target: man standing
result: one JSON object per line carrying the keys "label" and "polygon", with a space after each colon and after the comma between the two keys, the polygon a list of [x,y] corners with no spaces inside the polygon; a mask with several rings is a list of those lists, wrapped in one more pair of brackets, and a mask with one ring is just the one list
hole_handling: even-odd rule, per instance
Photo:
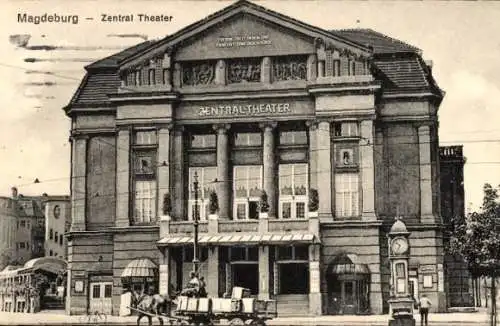
{"label": "man standing", "polygon": [[421,318],[421,326],[423,326],[424,325],[424,321],[425,319],[425,326],[429,325],[428,324],[428,318],[429,308],[430,308],[432,304],[425,294],[423,294],[420,299],[419,302],[419,310]]}

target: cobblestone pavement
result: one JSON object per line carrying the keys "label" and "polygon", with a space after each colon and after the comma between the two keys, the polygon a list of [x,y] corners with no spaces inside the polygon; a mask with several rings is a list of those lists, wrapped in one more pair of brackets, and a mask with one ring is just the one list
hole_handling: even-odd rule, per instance
{"label": "cobblestone pavement", "polygon": [[[52,312],[41,312],[36,314],[12,313],[0,312],[0,325],[24,325],[28,326],[35,325],[97,325],[136,325],[136,317],[127,317],[109,316],[95,320],[89,319],[84,316],[68,316],[61,312],[56,313]],[[369,316],[332,316],[310,317],[299,317],[279,318],[266,322],[271,326],[294,326],[299,325],[322,326],[333,326],[337,325],[350,326],[356,326],[360,325],[373,326],[388,325],[389,315],[373,315]],[[486,312],[481,311],[473,313],[461,313],[431,314],[429,317],[429,326],[446,325],[463,325],[488,326],[488,316]],[[416,325],[420,325],[420,319],[418,315],[415,315]],[[141,325],[147,325],[147,319],[141,320]],[[153,324],[158,325],[158,320],[156,319]]]}

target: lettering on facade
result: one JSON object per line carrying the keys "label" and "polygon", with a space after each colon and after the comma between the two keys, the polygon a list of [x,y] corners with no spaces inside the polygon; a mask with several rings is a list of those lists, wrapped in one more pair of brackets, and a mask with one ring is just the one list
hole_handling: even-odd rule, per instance
{"label": "lettering on facade", "polygon": [[269,45],[273,44],[269,38],[269,35],[251,35],[229,36],[223,36],[218,38],[216,42],[216,47],[225,48],[235,47],[248,46],[252,46]]}
{"label": "lettering on facade", "polygon": [[420,272],[423,273],[435,273],[436,271],[436,265],[420,265],[419,268]]}
{"label": "lettering on facade", "polygon": [[253,116],[273,114],[286,114],[291,112],[290,103],[274,103],[270,104],[248,105],[229,105],[211,106],[199,107],[199,117],[216,116]]}

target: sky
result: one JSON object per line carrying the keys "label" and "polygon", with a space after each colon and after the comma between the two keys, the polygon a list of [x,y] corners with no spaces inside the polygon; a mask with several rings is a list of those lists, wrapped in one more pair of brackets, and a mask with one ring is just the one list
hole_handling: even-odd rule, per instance
{"label": "sky", "polygon": [[[0,196],[10,196],[10,188],[15,185],[23,195],[37,195],[44,193],[55,195],[69,194],[70,168],[69,120],[62,110],[72,96],[84,74],[84,65],[147,39],[161,38],[228,5],[234,1],[157,1],[153,0],[63,1],[7,1],[2,1],[0,18]],[[500,18],[500,2],[430,1],[255,1],[255,3],[324,29],[370,28],[423,49],[423,59],[433,61],[433,75],[446,94],[439,111],[441,145],[463,144],[467,162],[465,166],[465,187],[467,208],[476,209],[481,205],[483,183],[488,182],[494,185],[500,184],[500,62]],[[33,15],[53,14],[78,16],[78,24],[46,23],[34,24],[18,21],[18,14]],[[102,15],[134,14],[136,18],[133,23],[101,22]],[[173,16],[170,22],[138,22],[136,16],[140,14]],[[57,48],[49,51],[40,48],[48,45]],[[29,38],[11,37],[15,35],[29,35]],[[24,48],[18,45],[24,41]]]}

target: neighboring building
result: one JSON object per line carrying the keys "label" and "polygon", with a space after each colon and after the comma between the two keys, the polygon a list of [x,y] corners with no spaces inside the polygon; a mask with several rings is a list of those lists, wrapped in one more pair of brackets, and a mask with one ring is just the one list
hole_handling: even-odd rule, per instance
{"label": "neighboring building", "polygon": [[45,256],[51,256],[66,259],[67,255],[67,241],[64,234],[69,231],[71,222],[70,219],[70,202],[69,197],[58,198],[60,199],[55,198],[45,201]]}
{"label": "neighboring building", "polygon": [[[41,196],[26,196],[18,193],[17,188],[12,187],[12,198],[2,198],[0,205],[1,214],[6,216],[1,223],[7,227],[3,229],[7,236],[1,238],[5,242],[13,241],[13,244],[9,260],[18,265],[22,265],[32,259],[45,256],[45,252],[49,257],[51,250],[64,260],[66,256],[66,243],[64,239],[65,230],[69,230],[69,223],[70,205],[69,196],[51,196],[44,194]],[[50,243],[46,251],[45,247],[46,227],[54,229],[54,237],[57,231],[57,243]],[[59,209],[61,210],[61,219],[55,219],[53,213]],[[13,234],[7,230],[14,230]],[[54,206],[60,207],[56,210]],[[62,238],[63,245],[60,244]],[[45,213],[49,213],[48,217]]]}
{"label": "neighboring building", "polygon": [[[152,283],[162,294],[186,284],[192,260],[193,181],[196,172],[199,181],[200,215],[201,273],[206,276],[209,295],[218,296],[237,285],[248,287],[258,298],[276,298],[280,314],[378,314],[389,311],[387,301],[391,292],[387,234],[397,215],[402,217],[411,233],[410,283],[413,295],[428,294],[436,311],[446,311],[442,221],[440,215],[439,148],[437,111],[444,95],[433,80],[431,68],[422,58],[420,49],[368,29],[326,31],[245,1],[240,1],[159,41],[146,42],[86,66],[87,73],[65,110],[72,121],[71,137],[72,147],[72,224],[68,240],[69,279],[68,312],[77,315],[96,310],[117,315],[123,291]],[[212,190],[217,192],[219,205],[218,218],[208,218],[208,195]],[[258,215],[258,200],[263,189],[269,198],[268,219]],[[309,213],[309,195],[314,188],[319,194],[319,211]],[[171,198],[172,212],[163,218],[165,203],[165,197]]]}
{"label": "neighboring building", "polygon": [[[464,166],[466,159],[463,154],[463,146],[461,145],[440,147],[441,212],[443,223],[449,227],[452,223],[454,218],[465,218],[464,170]],[[472,280],[466,265],[461,257],[454,257],[450,255],[445,255],[445,266],[447,278],[448,307],[471,307],[475,306],[474,297],[479,298],[479,285]],[[445,244],[447,244],[447,237],[445,237]],[[451,232],[452,228],[447,228]]]}
{"label": "neighboring building", "polygon": [[15,202],[12,198],[0,197],[0,271],[6,266],[11,263],[16,254],[16,245],[17,223],[17,214]]}

